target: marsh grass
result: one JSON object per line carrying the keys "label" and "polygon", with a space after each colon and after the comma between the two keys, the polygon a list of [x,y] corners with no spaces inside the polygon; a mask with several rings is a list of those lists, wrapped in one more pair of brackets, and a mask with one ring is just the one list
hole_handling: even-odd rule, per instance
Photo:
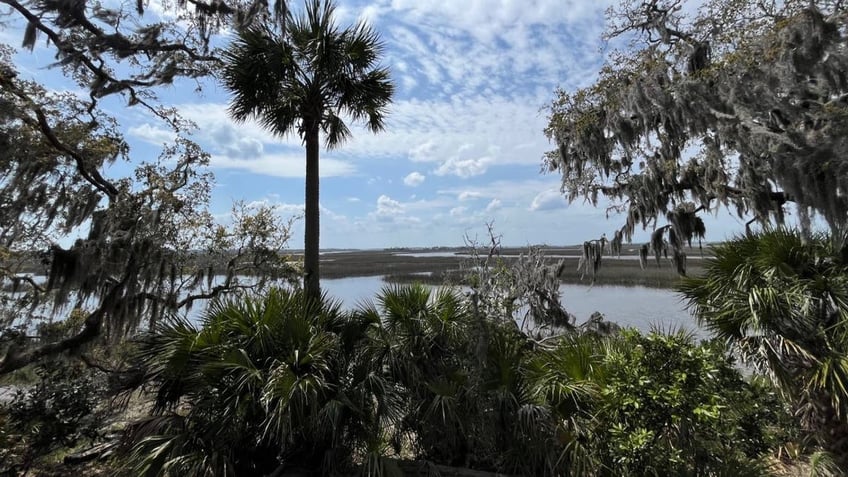
{"label": "marsh grass", "polygon": [[[641,286],[653,288],[672,288],[680,283],[681,278],[677,273],[670,261],[662,260],[660,268],[652,261],[646,269],[642,270],[637,260],[611,258],[606,257],[595,277],[594,286]],[[437,261],[432,262],[424,261],[398,264],[382,269],[377,266],[352,269],[355,274],[345,276],[370,276],[382,274],[387,282],[396,283],[421,283],[431,285],[465,285],[462,273],[459,268],[462,259],[457,258],[454,264]],[[567,258],[560,278],[563,284],[593,285],[588,277],[581,278],[581,274],[577,269],[578,258]],[[698,276],[703,268],[699,260],[689,260],[688,275]],[[552,258],[546,260],[551,265],[557,264],[560,259]],[[516,259],[507,255],[504,260],[507,264]],[[355,273],[366,269],[368,273]],[[392,270],[387,273],[382,270]]]}

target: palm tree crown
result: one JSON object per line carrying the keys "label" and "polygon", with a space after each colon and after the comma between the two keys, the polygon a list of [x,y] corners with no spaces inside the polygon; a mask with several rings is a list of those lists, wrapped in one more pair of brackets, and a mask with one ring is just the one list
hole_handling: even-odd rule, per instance
{"label": "palm tree crown", "polygon": [[342,30],[333,21],[334,4],[327,0],[309,0],[303,13],[296,15],[288,11],[284,32],[265,23],[241,32],[224,54],[225,66],[222,76],[224,86],[233,93],[228,112],[238,122],[255,119],[266,129],[279,136],[296,132],[306,145],[305,264],[305,289],[314,296],[320,295],[318,260],[319,235],[318,184],[319,138],[322,133],[328,148],[338,147],[352,134],[342,117],[364,122],[373,133],[384,129],[384,121],[394,90],[388,69],[380,66],[383,45],[376,31],[363,22]]}

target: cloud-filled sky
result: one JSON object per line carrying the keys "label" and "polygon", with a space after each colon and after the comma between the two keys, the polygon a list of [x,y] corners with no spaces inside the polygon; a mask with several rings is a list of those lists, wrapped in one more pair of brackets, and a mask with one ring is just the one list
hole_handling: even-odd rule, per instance
{"label": "cloud-filled sky", "polygon": [[[406,246],[461,245],[466,236],[483,238],[486,222],[492,222],[506,245],[570,244],[612,233],[624,219],[579,202],[567,204],[560,190],[559,176],[540,174],[543,153],[552,147],[545,137],[546,111],[557,87],[570,90],[591,84],[604,60],[604,12],[611,0],[338,0],[337,23],[344,26],[364,18],[380,32],[387,48],[383,64],[391,70],[397,89],[385,132],[375,135],[354,124],[353,139],[336,149],[321,152],[322,248],[376,248]],[[237,125],[226,116],[227,92],[209,80],[198,94],[195,83],[179,83],[159,91],[159,97],[199,126],[192,137],[212,155],[211,166],[216,178],[212,207],[214,213],[226,214],[234,200],[279,204],[282,216],[298,215],[303,203],[304,151],[298,137],[279,139],[252,123]],[[110,110],[118,117],[135,156],[150,159],[172,135],[153,118],[117,106]],[[34,52],[24,51],[17,55],[20,68],[56,89],[76,87],[57,71],[44,69],[53,61],[51,50],[38,48]],[[708,219],[709,239],[718,240],[743,227],[726,212],[719,212],[718,218]],[[0,39],[18,46],[22,34],[4,32]],[[300,231],[290,246],[300,249]]]}

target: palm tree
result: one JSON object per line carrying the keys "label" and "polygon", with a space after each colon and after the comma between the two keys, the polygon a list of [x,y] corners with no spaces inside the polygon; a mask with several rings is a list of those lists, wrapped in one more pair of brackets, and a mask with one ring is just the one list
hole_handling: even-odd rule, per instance
{"label": "palm tree", "polygon": [[328,0],[308,0],[304,14],[297,16],[287,11],[284,32],[267,25],[256,26],[242,32],[224,54],[223,84],[233,95],[229,107],[229,114],[239,123],[254,117],[266,129],[281,137],[295,131],[306,146],[305,233],[304,288],[313,297],[320,296],[319,269],[319,143],[322,132],[328,149],[341,145],[351,134],[342,116],[364,121],[368,129],[375,133],[383,130],[386,109],[395,91],[387,70],[379,65],[383,45],[376,31],[363,22],[342,30],[333,21],[334,4]]}
{"label": "palm tree", "polygon": [[725,339],[745,361],[769,374],[784,393],[796,403],[800,414],[824,448],[838,457],[838,463],[844,471],[848,470],[848,330],[848,251],[844,237],[817,236],[805,240],[798,232],[777,230],[735,239],[714,248],[714,258],[707,262],[704,276],[685,280],[680,289],[702,324],[720,338]]}

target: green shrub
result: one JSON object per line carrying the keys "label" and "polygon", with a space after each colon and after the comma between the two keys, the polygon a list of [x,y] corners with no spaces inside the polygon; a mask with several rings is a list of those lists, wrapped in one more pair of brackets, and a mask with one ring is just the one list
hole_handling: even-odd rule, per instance
{"label": "green shrub", "polygon": [[601,401],[591,414],[593,429],[588,446],[597,451],[606,475],[762,475],[767,473],[761,457],[781,442],[785,432],[773,425],[789,423],[789,416],[773,389],[756,380],[746,381],[726,356],[725,348],[716,342],[697,344],[690,335],[681,332],[666,334],[655,332],[643,334],[628,329],[604,357],[605,376],[600,393]]}
{"label": "green shrub", "polygon": [[353,322],[336,304],[324,298],[314,301],[300,291],[272,290],[263,297],[234,298],[212,304],[197,327],[181,318],[167,321],[140,340],[137,358],[146,369],[146,381],[155,389],[155,414],[131,428],[128,452],[128,472],[140,475],[180,474],[193,475],[267,475],[281,466],[300,466],[329,472],[349,467],[353,454],[373,436],[373,409],[383,404],[378,390],[383,388],[371,374],[360,372],[354,355],[367,323]]}
{"label": "green shrub", "polygon": [[478,315],[462,297],[448,290],[434,292],[422,286],[386,287],[373,303],[348,314],[326,300],[311,301],[301,292],[274,290],[264,297],[235,299],[213,305],[198,327],[181,320],[167,322],[141,340],[139,356],[156,395],[156,412],[131,430],[128,471],[141,475],[213,474],[256,475],[297,467],[323,473],[352,472],[357,465],[367,475],[378,475],[387,469],[385,457],[412,457],[442,464],[517,475],[559,476],[564,475],[766,475],[762,457],[797,435],[778,395],[766,380],[744,378],[718,343],[696,343],[690,335],[623,331],[606,336],[572,330],[539,342],[521,331],[514,321]]}
{"label": "green shrub", "polygon": [[5,441],[6,457],[0,471],[25,470],[36,459],[60,448],[72,447],[81,439],[94,439],[99,433],[98,428],[99,420],[95,412],[101,390],[100,382],[89,369],[65,360],[54,360],[42,363],[35,368],[38,379],[31,387],[19,390],[13,399],[0,414],[0,440]]}

